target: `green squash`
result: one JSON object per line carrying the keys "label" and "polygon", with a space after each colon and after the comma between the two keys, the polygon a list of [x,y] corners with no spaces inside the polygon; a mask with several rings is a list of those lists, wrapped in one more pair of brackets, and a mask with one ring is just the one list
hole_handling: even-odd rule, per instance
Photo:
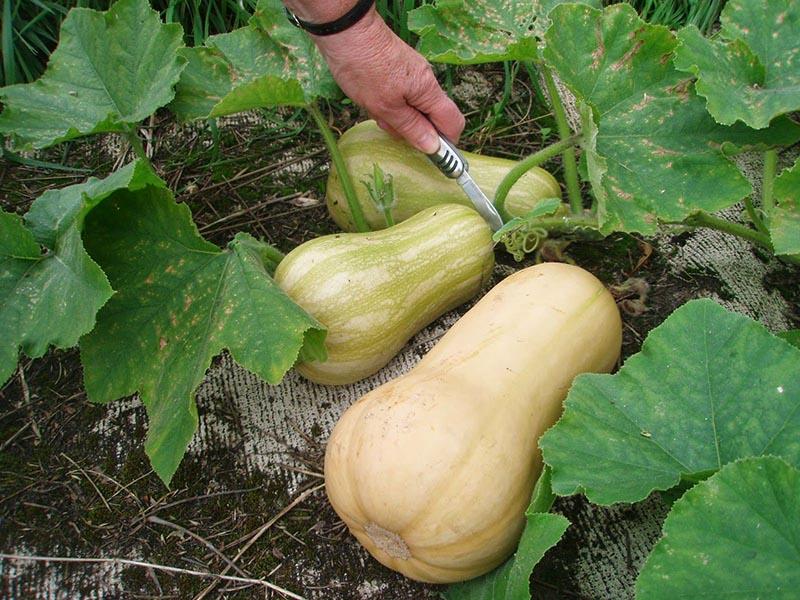
{"label": "green squash", "polygon": [[[371,230],[382,229],[387,226],[384,215],[374,204],[363,181],[371,182],[373,177],[373,164],[378,164],[385,173],[392,176],[397,204],[391,211],[396,223],[403,221],[424,209],[436,205],[453,203],[471,206],[470,201],[455,181],[447,178],[421,153],[403,141],[394,138],[379,128],[375,122],[370,120],[358,124],[346,131],[337,142],[354,184],[359,203]],[[545,198],[561,198],[561,189],[554,177],[543,169],[537,167],[527,172],[513,187],[507,197],[505,207],[511,216],[523,216]],[[469,173],[486,195],[492,200],[501,181],[517,162],[508,159],[486,156],[462,151],[469,164]],[[327,181],[326,198],[329,214],[343,231],[356,231],[337,171],[332,167]]]}
{"label": "green squash", "polygon": [[391,360],[414,334],[439,316],[477,295],[488,279],[494,263],[493,245],[490,227],[472,208],[451,204],[428,208],[400,224],[377,232],[336,234],[320,237],[300,245],[288,254],[277,267],[274,280],[290,297],[328,329],[326,340],[328,358],[326,362],[305,362],[296,366],[299,372],[311,381],[327,384],[351,383],[373,374]]}

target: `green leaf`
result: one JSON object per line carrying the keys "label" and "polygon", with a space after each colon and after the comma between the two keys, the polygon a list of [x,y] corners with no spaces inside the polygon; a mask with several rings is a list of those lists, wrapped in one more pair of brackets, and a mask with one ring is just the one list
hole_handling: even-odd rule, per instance
{"label": "green leaf", "polygon": [[6,106],[0,117],[0,132],[13,134],[17,145],[24,147],[43,148],[62,141],[93,133],[125,131],[171,101],[174,95],[174,88],[185,62],[176,52],[182,44],[182,29],[178,24],[164,25],[146,0],[118,0],[106,13],[80,8],[72,9],[62,25],[59,45],[52,54],[45,74],[36,82],[0,88],[0,99]]}
{"label": "green leaf", "polygon": [[518,0],[438,0],[433,4],[424,5],[408,13],[408,28],[420,36],[418,50],[428,59],[435,62],[457,64],[469,64],[513,60],[532,60],[538,57],[536,37],[531,29],[533,25],[535,16],[531,2],[522,2]]}
{"label": "green leaf", "polygon": [[550,470],[545,468],[536,485],[531,503],[526,512],[527,521],[517,551],[507,562],[488,574],[476,579],[450,586],[443,596],[448,600],[521,600],[530,599],[530,577],[534,567],[541,559],[547,550],[559,541],[570,524],[566,518],[560,515],[548,513],[554,499],[550,483]]}
{"label": "green leaf", "polygon": [[732,205],[752,192],[751,184],[722,152],[725,147],[780,143],[797,140],[798,128],[784,119],[772,129],[756,132],[744,126],[722,127],[707,114],[703,101],[694,94],[690,79],[674,69],[671,59],[677,41],[667,28],[645,24],[629,4],[623,3],[599,11],[582,5],[569,4],[557,6],[549,15],[554,24],[547,30],[544,57],[557,71],[562,79],[584,105],[584,144],[591,183],[598,202],[598,216],[604,233],[615,231],[655,233],[659,219],[677,223],[698,210],[713,212]]}
{"label": "green leaf", "polygon": [[777,334],[780,338],[785,340],[794,346],[800,349],[800,329],[788,330],[790,331],[782,332]]}
{"label": "green leaf", "polygon": [[676,503],[664,523],[664,537],[658,542],[639,575],[636,598],[640,600],[672,600],[676,598],[760,598],[772,600],[792,600],[797,598],[800,582],[800,472],[779,458],[763,457],[742,460],[725,466],[715,475],[691,489]]}
{"label": "green leaf", "polygon": [[792,167],[783,171],[775,180],[773,192],[776,204],[768,216],[768,224],[775,254],[780,255],[800,254],[800,159],[798,159]]}
{"label": "green leaf", "polygon": [[690,301],[678,309],[648,335],[640,352],[629,359],[615,375],[585,375],[577,377],[569,394],[561,420],[539,441],[546,461],[553,469],[553,488],[557,494],[566,495],[582,491],[595,503],[635,502],[646,497],[654,490],[668,490],[683,478],[695,482],[738,458],[772,454],[782,456],[792,464],[800,464],[800,350],[769,333],[762,325],[742,315],[730,312],[708,299]]}
{"label": "green leaf", "polygon": [[310,36],[289,23],[280,0],[261,0],[247,26],[228,33],[209,37],[204,47],[182,49],[181,54],[189,61],[177,87],[176,97],[170,108],[183,120],[220,116],[260,107],[281,106],[305,106],[320,97],[331,98],[339,95],[338,88]]}
{"label": "green leaf", "polygon": [[20,349],[31,358],[41,357],[50,345],[60,348],[76,346],[79,337],[93,329],[97,312],[114,293],[104,273],[85,251],[81,235],[85,217],[92,209],[109,196],[125,188],[134,196],[150,186],[163,187],[163,183],[142,161],[128,165],[103,180],[91,178],[85,183],[47,192],[35,200],[25,218],[26,228],[17,216],[0,212],[0,295],[4,300],[0,308],[0,381],[4,381],[14,372]]}
{"label": "green leaf", "polygon": [[697,76],[696,91],[707,100],[708,111],[719,123],[731,125],[738,120],[758,129],[766,127],[774,117],[800,109],[800,5],[794,0],[729,0],[721,14],[722,28],[718,40],[708,40],[694,27],[686,28],[677,34],[681,43],[676,52],[675,67]]}
{"label": "green leaf", "polygon": [[89,253],[102,267],[117,292],[100,312],[94,330],[80,341],[85,384],[90,400],[104,403],[138,392],[148,412],[150,425],[145,448],[155,470],[166,484],[170,481],[198,424],[194,394],[214,356],[226,348],[237,362],[270,383],[277,383],[296,360],[302,348],[310,355],[324,358],[324,328],[290,300],[270,278],[262,257],[267,254],[265,245],[246,234],[239,234],[224,251],[200,237],[186,205],[175,203],[168,189],[150,189],[150,194],[118,194],[88,214],[84,235]]}

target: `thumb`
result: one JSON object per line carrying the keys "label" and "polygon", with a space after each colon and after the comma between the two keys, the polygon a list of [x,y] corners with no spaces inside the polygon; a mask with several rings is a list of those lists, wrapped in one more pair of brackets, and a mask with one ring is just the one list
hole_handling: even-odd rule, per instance
{"label": "thumb", "polygon": [[414,147],[424,153],[429,154],[435,153],[439,148],[440,143],[437,131],[428,119],[422,113],[407,105],[406,107],[398,110],[391,115],[383,115],[388,127],[395,131]]}

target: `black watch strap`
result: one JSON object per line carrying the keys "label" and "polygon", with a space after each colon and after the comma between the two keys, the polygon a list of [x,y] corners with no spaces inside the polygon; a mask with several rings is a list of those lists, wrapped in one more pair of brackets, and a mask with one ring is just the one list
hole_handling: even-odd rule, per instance
{"label": "black watch strap", "polygon": [[374,4],[375,0],[358,0],[356,4],[346,13],[336,20],[325,23],[317,24],[302,20],[287,9],[286,11],[290,22],[297,27],[301,28],[314,35],[321,36],[332,35],[343,31],[355,24],[363,18]]}

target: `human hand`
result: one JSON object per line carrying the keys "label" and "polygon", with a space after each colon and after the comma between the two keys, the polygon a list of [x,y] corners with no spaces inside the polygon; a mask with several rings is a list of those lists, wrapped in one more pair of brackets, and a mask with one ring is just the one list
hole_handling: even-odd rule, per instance
{"label": "human hand", "polygon": [[335,79],[342,89],[354,102],[363,107],[379,126],[395,136],[403,138],[419,150],[429,154],[435,152],[439,146],[437,130],[456,143],[464,127],[465,120],[459,109],[440,87],[429,64],[423,57],[394,34],[373,8],[364,18],[347,30],[331,36],[314,36],[315,42],[323,55]]}

